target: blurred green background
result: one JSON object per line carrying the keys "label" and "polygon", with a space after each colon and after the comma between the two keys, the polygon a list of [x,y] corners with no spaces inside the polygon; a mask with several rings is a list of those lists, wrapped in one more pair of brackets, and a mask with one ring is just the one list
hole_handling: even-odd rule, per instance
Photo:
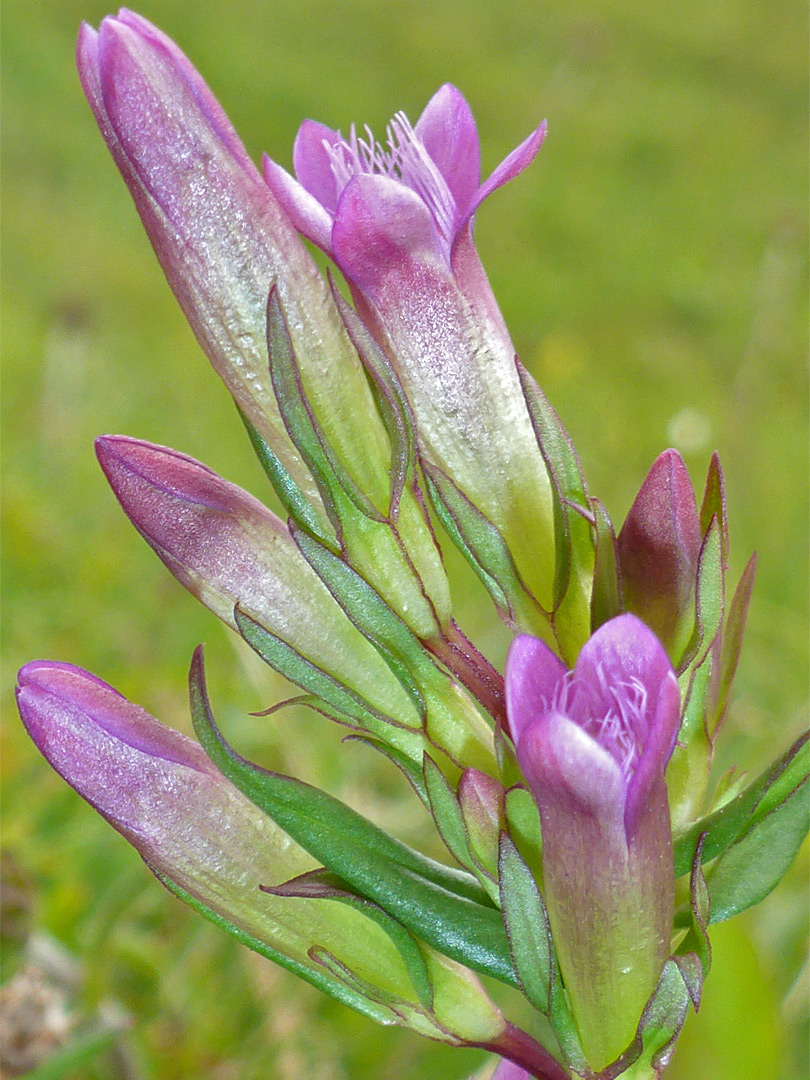
{"label": "blurred green background", "polygon": [[[539,379],[575,439],[590,485],[619,523],[654,456],[668,444],[681,449],[699,487],[713,449],[720,451],[727,477],[734,581],[754,547],[761,558],[748,635],[719,762],[756,769],[795,738],[807,717],[807,55],[807,12],[800,0],[685,0],[680,4],[495,0],[294,0],[144,0],[139,9],[177,40],[207,78],[256,158],[263,149],[286,164],[298,122],[307,115],[337,126],[368,122],[378,133],[397,108],[415,116],[442,81],[459,84],[473,105],[488,170],[546,115],[550,133],[537,163],[478,214],[478,246],[523,360]],[[19,996],[33,947],[65,992],[74,1028],[62,1058],[30,1075],[87,1080],[370,1080],[382,1077],[459,1079],[484,1064],[484,1057],[377,1028],[235,945],[163,893],[129,847],[49,770],[26,740],[12,704],[14,671],[32,657],[57,658],[87,666],[168,723],[188,731],[184,678],[192,647],[206,641],[215,705],[240,749],[322,785],[417,843],[427,822],[389,769],[312,717],[248,718],[283,692],[278,682],[172,580],[122,516],[95,463],[91,439],[100,432],[123,432],[180,448],[266,499],[266,487],[233,409],[179,314],[79,89],[71,51],[80,19],[96,23],[107,11],[98,0],[6,0],[4,11],[5,148],[4,339],[4,502],[3,782],[7,997]],[[715,931],[715,963],[700,1017],[689,1019],[670,1080],[791,1080],[807,1074],[806,849],[782,888],[757,909]],[[500,658],[507,643],[479,589],[452,559],[461,623]]]}

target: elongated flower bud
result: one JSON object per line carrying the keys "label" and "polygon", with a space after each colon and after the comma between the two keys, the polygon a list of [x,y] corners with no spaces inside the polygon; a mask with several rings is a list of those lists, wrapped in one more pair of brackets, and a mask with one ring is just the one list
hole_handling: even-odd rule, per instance
{"label": "elongated flower bud", "polygon": [[622,615],[604,624],[583,648],[572,672],[543,643],[526,635],[516,639],[509,652],[506,675],[507,709],[519,762],[541,811],[544,889],[554,942],[585,1052],[593,1068],[601,1069],[628,1047],[668,954],[673,911],[673,855],[664,771],[675,744],[679,719],[679,689],[670,661],[655,635],[633,615]]}
{"label": "elongated flower bud", "polygon": [[[438,1039],[489,1043],[504,1031],[505,1023],[473,975],[427,949],[432,1001],[428,1010],[420,1001],[402,957],[385,930],[352,907],[316,899],[276,896],[259,888],[278,884],[314,869],[314,860],[217,770],[198,744],[166,727],[92,674],[67,664],[37,660],[25,666],[18,675],[17,700],[22,720],[39,750],[66,781],[132,843],[153,871],[232,929],[248,935],[275,960],[357,1008],[389,1023],[401,1023]],[[334,975],[342,970],[350,977],[345,984]]]}
{"label": "elongated flower bud", "polygon": [[686,466],[677,451],[671,449],[662,453],[653,464],[630,509],[618,537],[618,547],[625,606],[651,627],[667,650],[674,663],[678,662],[690,639],[694,626],[694,606],[696,571],[702,540],[701,531],[694,493]]}
{"label": "elongated flower bud", "polygon": [[[164,271],[204,351],[276,461],[279,487],[300,489],[323,529],[332,530],[322,499],[323,492],[299,454],[288,408],[283,419],[271,376],[267,339],[267,305],[271,287],[283,310],[307,411],[347,480],[382,520],[390,513],[392,449],[356,348],[350,339],[331,292],[286,214],[279,206],[205,82],[177,46],[148,21],[124,9],[117,16],[103,19],[98,32],[84,24],[78,40],[77,60],[83,87],[105,140],[125,180]],[[449,595],[440,557],[422,506],[409,486],[397,496],[396,535],[378,538],[376,558],[361,549],[362,568],[422,638],[436,637],[449,622]],[[393,526],[382,524],[376,530],[392,532]]]}
{"label": "elongated flower bud", "polygon": [[248,493],[226,481],[199,462],[176,451],[122,436],[103,436],[96,440],[97,455],[112,489],[131,521],[179,581],[221,618],[233,626],[236,605],[261,626],[286,642],[297,654],[352,689],[377,710],[412,728],[420,722],[404,691],[376,651],[352,625],[297,548],[285,524]]}

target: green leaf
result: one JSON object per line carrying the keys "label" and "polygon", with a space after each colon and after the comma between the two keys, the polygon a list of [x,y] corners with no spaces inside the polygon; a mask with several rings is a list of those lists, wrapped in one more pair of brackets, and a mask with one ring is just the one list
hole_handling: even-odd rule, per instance
{"label": "green leaf", "polygon": [[404,845],[331,796],[296,779],[262,769],[237,755],[227,744],[214,723],[206,693],[200,650],[196,651],[189,679],[192,717],[199,740],[215,765],[252,801],[311,854],[361,895],[376,903],[424,941],[458,962],[513,985],[517,984],[501,919],[476,881],[467,874],[439,864]]}
{"label": "green leaf", "polygon": [[543,1013],[548,1014],[551,1003],[552,984],[554,976],[554,961],[549,922],[543,899],[531,872],[508,835],[502,832],[499,847],[499,872],[501,905],[513,962],[524,993],[530,1002]]}
{"label": "green leaf", "polygon": [[721,922],[758,903],[772,891],[790,867],[810,827],[810,785],[805,781],[783,802],[758,819],[712,866],[709,873],[709,891],[711,899],[710,923]]}
{"label": "green leaf", "polygon": [[804,733],[783,755],[737,796],[720,809],[696,822],[687,832],[675,840],[674,849],[676,877],[690,871],[701,836],[705,833],[702,857],[703,862],[712,860],[732,846],[750,827],[787,799],[807,778],[810,771],[810,734]]}

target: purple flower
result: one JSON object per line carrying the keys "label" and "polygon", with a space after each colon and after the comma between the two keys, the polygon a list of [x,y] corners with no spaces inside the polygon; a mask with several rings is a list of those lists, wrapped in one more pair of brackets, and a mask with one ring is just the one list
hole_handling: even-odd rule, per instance
{"label": "purple flower", "polygon": [[694,491],[685,464],[677,451],[671,449],[662,453],[653,464],[630,509],[618,537],[618,548],[625,608],[637,614],[654,630],[676,664],[687,646],[694,627],[694,599],[697,567],[702,538]]}
{"label": "purple flower", "polygon": [[[381,228],[388,228],[390,240],[396,246],[394,223],[400,218],[406,226],[419,223],[411,235],[403,228],[400,244],[415,244],[426,238],[450,264],[456,242],[485,197],[527,168],[538,152],[546,133],[545,121],[497,167],[486,182],[480,183],[480,149],[475,122],[466,100],[456,88],[446,83],[435,93],[414,127],[403,112],[396,113],[388,126],[386,147],[377,142],[368,127],[360,138],[352,124],[348,138],[320,123],[308,120],[301,125],[293,149],[295,179],[273,161],[265,159],[265,177],[299,230],[334,258],[342,269],[368,257],[352,241],[361,225],[355,216],[362,205],[379,212]],[[373,273],[377,257],[368,261]]]}
{"label": "purple flower", "polygon": [[542,828],[544,890],[560,965],[590,1065],[600,1070],[628,1046],[669,951],[673,909],[673,872],[670,822],[664,773],[676,741],[680,709],[679,687],[668,656],[653,632],[634,616],[626,613],[604,624],[584,646],[572,672],[540,640],[519,636],[510,647],[506,673],[507,710],[520,766],[539,806]]}
{"label": "purple flower", "polygon": [[414,127],[401,112],[390,122],[385,149],[368,132],[361,138],[352,127],[349,138],[310,120],[302,125],[294,146],[295,179],[272,161],[264,160],[265,179],[299,230],[331,255],[351,284],[358,307],[393,360],[415,413],[421,450],[429,466],[439,468],[500,531],[530,592],[544,609],[551,609],[554,557],[551,491],[545,466],[528,414],[515,365],[515,351],[475,249],[472,233],[473,215],[484,198],[529,165],[546,135],[543,123],[481,184],[478,134],[469,106],[458,90],[446,84],[432,98]]}

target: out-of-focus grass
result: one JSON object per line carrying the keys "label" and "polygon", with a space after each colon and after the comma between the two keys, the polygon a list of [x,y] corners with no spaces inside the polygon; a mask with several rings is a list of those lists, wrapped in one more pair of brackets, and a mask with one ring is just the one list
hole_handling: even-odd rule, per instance
{"label": "out-of-focus grass", "polygon": [[[250,149],[287,161],[298,121],[308,115],[336,125],[367,121],[378,130],[398,107],[414,117],[441,81],[454,81],[467,93],[479,121],[485,166],[491,167],[545,115],[551,132],[536,166],[479,213],[478,243],[521,355],[540,380],[576,440],[590,484],[620,522],[652,458],[667,444],[680,447],[699,485],[712,449],[720,450],[728,482],[733,577],[757,547],[760,572],[722,760],[755,767],[788,743],[806,720],[807,673],[806,99],[806,11],[798,1],[721,0],[680,4],[434,0],[291,3],[287,0],[146,0],[140,8],[184,46],[220,97]],[[163,893],[129,848],[49,771],[25,739],[11,706],[14,669],[39,655],[87,665],[167,722],[187,731],[184,668],[194,644],[206,640],[216,705],[243,749],[322,784],[415,841],[426,824],[391,773],[309,717],[254,721],[245,715],[278,695],[279,685],[173,582],[124,521],[93,460],[92,436],[118,430],[177,446],[264,497],[265,487],[226,395],[207,366],[169,293],[79,90],[71,55],[77,24],[106,14],[98,0],[7,0],[5,7],[4,480],[4,843],[17,865],[35,929],[60,941],[80,962],[84,982],[73,994],[75,1012],[88,1023],[101,1000],[118,1000],[134,1025],[119,1048],[68,1074],[73,1080],[310,1078],[461,1077],[482,1058],[379,1029],[237,947]],[[704,1014],[689,1022],[671,1079],[791,1078],[804,1073],[806,993],[790,985],[800,966],[806,930],[803,863],[762,907],[718,931]],[[481,594],[453,561],[462,622],[498,657],[507,643]],[[7,975],[21,962],[13,947],[6,952]]]}

